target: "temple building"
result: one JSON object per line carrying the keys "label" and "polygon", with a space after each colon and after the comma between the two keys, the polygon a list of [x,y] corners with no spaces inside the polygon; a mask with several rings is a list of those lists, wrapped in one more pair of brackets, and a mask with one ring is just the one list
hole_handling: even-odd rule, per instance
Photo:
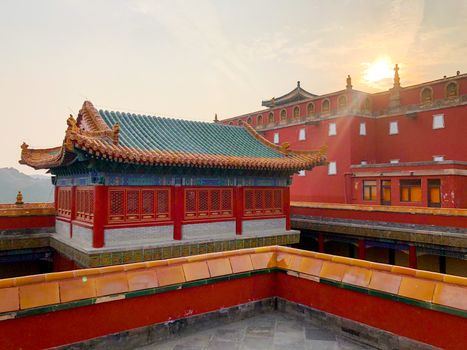
{"label": "temple building", "polygon": [[232,239],[290,232],[289,186],[293,174],[325,163],[324,149],[316,151],[291,151],[287,144],[277,145],[266,140],[247,124],[233,126],[224,124],[189,121],[98,110],[87,100],[75,120],[72,115],[68,118],[64,141],[61,146],[48,149],[32,149],[23,143],[20,163],[39,169],[50,169],[55,186],[56,232],[62,241],[80,248],[113,248],[205,239]]}

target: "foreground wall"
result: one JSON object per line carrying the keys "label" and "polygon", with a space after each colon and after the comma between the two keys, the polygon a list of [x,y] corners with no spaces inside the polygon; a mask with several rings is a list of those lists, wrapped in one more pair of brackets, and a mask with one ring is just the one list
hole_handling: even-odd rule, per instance
{"label": "foreground wall", "polygon": [[19,348],[36,349],[67,344],[153,324],[179,319],[266,298],[277,297],[399,335],[443,348],[460,349],[467,343],[467,279],[458,277],[275,246],[151,262],[81,270],[0,280],[0,334],[0,349]]}

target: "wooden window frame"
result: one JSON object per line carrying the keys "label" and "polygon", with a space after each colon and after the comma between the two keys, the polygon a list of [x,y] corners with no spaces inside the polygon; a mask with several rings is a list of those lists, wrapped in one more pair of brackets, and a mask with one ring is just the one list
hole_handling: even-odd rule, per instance
{"label": "wooden window frame", "polygon": [[[420,191],[422,191],[422,183],[421,179],[401,179],[400,181],[399,179],[400,193],[400,202],[405,203],[419,203],[421,202],[423,197],[423,193],[420,193],[422,197],[420,201],[416,201],[412,200],[412,189],[415,188],[420,188]],[[408,188],[408,200],[403,200],[402,192],[404,188]],[[419,183],[419,185],[415,184],[410,184],[410,182],[415,183],[415,182]]]}
{"label": "wooden window frame", "polygon": [[[243,211],[244,217],[273,216],[282,216],[284,212],[284,189],[275,187],[266,187],[262,188],[256,187],[252,188],[248,187],[244,189],[243,200],[244,206]],[[252,193],[253,203],[252,208],[246,208],[246,198],[248,193]],[[266,207],[266,192],[270,193],[272,200],[272,207]],[[275,202],[276,194],[280,193],[280,204],[278,207]],[[257,199],[258,193],[261,193],[261,206],[258,206]]]}
{"label": "wooden window frame", "polygon": [[[170,187],[146,186],[113,186],[108,188],[108,198],[107,223],[111,225],[141,223],[147,224],[148,223],[157,223],[163,221],[170,221],[172,216],[171,207],[171,191]],[[122,202],[123,211],[122,215],[111,215],[111,196],[112,192],[123,192],[123,204]],[[138,191],[138,209],[136,214],[128,214],[128,191]],[[143,206],[143,191],[153,191],[153,213],[144,213]],[[167,209],[166,211],[159,211],[159,205],[158,201],[160,192],[165,194],[167,201],[166,205]]]}
{"label": "wooden window frame", "polygon": [[[234,218],[234,192],[232,187],[189,187],[184,189],[184,193],[183,197],[184,201],[183,205],[184,211],[184,220],[206,220],[224,218]],[[195,193],[195,206],[193,211],[187,211],[187,195],[190,191]],[[204,192],[206,190],[208,194],[207,201],[207,210],[200,210],[200,192]],[[212,193],[218,191],[219,191],[219,209],[212,209]],[[230,193],[230,208],[225,209],[223,205],[224,190]]]}
{"label": "wooden window frame", "polygon": [[[372,180],[368,179],[362,181],[362,197],[363,201],[368,202],[373,202],[377,201],[377,182],[376,180]],[[369,195],[370,193],[369,199],[366,198],[365,193],[365,189],[368,188],[369,188]],[[374,185],[370,185],[368,184],[369,182],[374,183]],[[373,200],[373,193],[375,198]]]}

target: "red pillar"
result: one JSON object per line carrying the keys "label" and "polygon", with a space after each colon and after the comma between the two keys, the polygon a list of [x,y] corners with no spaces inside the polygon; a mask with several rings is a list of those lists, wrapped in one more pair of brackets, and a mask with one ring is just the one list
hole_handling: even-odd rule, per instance
{"label": "red pillar", "polygon": [[363,239],[359,239],[358,242],[358,258],[364,260],[365,260],[365,251],[366,247],[365,246],[365,240]]}
{"label": "red pillar", "polygon": [[324,248],[325,244],[324,239],[324,233],[320,232],[318,238],[318,243],[319,251],[320,253],[324,253],[325,249]]}
{"label": "red pillar", "polygon": [[411,245],[409,247],[409,267],[415,269],[417,269],[417,259],[416,246],[412,245]]}
{"label": "red pillar", "polygon": [[182,222],[184,215],[184,189],[180,186],[173,186],[172,189],[172,214],[174,225],[174,237],[173,235],[174,240],[182,240]]}
{"label": "red pillar", "polygon": [[70,202],[71,200],[70,207],[71,211],[70,212],[70,238],[72,238],[73,234],[73,221],[75,220],[76,216],[76,186],[72,186],[71,189],[71,195]]}
{"label": "red pillar", "polygon": [[54,193],[54,207],[57,212],[58,209],[58,191],[59,187],[56,185],[55,184]]}
{"label": "red pillar", "polygon": [[287,231],[291,230],[290,210],[290,188],[288,187],[287,186],[284,190],[283,196],[284,206],[284,213],[286,217],[286,229]]}
{"label": "red pillar", "polygon": [[106,222],[107,216],[107,186],[94,186],[94,211],[93,234],[93,248],[100,248],[104,246],[104,226]]}
{"label": "red pillar", "polygon": [[242,232],[242,221],[244,209],[244,188],[242,187],[236,187],[234,190],[234,213],[236,221],[236,234],[241,236]]}

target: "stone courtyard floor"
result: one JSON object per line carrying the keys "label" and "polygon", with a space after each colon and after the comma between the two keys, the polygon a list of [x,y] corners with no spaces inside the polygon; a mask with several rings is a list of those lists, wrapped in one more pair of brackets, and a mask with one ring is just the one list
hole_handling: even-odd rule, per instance
{"label": "stone courtyard floor", "polygon": [[193,333],[188,332],[181,336],[167,341],[142,347],[138,350],[199,350],[212,349],[229,350],[234,349],[238,350],[249,349],[265,350],[270,349],[277,350],[281,349],[292,350],[298,349],[303,350],[322,350],[340,349],[345,350],[370,349],[374,348],[345,339],[327,330],[316,327],[308,323],[299,322],[291,316],[280,312],[262,314],[236,322],[222,325]]}

